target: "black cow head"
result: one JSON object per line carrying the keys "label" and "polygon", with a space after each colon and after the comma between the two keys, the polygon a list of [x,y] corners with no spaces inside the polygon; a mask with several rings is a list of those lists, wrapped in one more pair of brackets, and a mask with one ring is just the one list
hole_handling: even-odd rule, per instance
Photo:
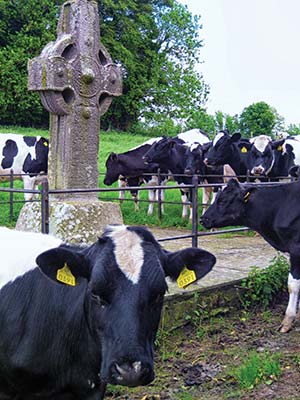
{"label": "black cow head", "polygon": [[203,149],[201,145],[201,144],[196,143],[191,146],[187,148],[185,156],[185,160],[186,158],[184,173],[190,175],[198,174],[203,175],[205,174],[205,165],[203,159]]}
{"label": "black cow head", "polygon": [[120,164],[118,154],[112,152],[107,159],[105,164],[106,166],[106,174],[104,180],[104,184],[107,185],[111,185],[118,180],[119,176],[121,175],[120,170]]}
{"label": "black cow head", "polygon": [[211,165],[215,166],[222,165],[229,163],[233,154],[234,149],[233,148],[233,144],[238,142],[241,138],[241,134],[237,132],[230,136],[227,130],[218,132],[212,143],[205,156],[205,162],[207,165]]}
{"label": "black cow head", "polygon": [[294,166],[295,156],[294,150],[291,144],[285,143],[285,139],[280,140],[272,141],[271,145],[273,150],[274,158],[274,162],[271,173],[275,177],[285,177],[289,175],[290,169]]}
{"label": "black cow head", "polygon": [[146,164],[151,163],[158,163],[169,157],[169,152],[171,148],[175,146],[176,142],[174,139],[167,137],[163,137],[162,139],[152,144],[151,146],[143,156],[142,158]]}
{"label": "black cow head", "polygon": [[245,212],[246,203],[247,203],[252,192],[256,188],[252,187],[246,187],[238,183],[235,179],[231,179],[225,188],[217,193],[215,201],[206,211],[202,216],[200,221],[204,227],[209,229],[212,228],[223,227],[231,225],[242,225]]}
{"label": "black cow head", "polygon": [[[195,248],[186,249],[175,252],[164,251],[150,232],[140,227],[127,227],[122,225],[110,227],[98,241],[89,248],[81,250],[63,246],[43,253],[37,258],[37,263],[42,271],[56,283],[63,269],[69,270],[73,281],[79,281],[86,280],[86,291],[84,308],[86,320],[94,342],[99,350],[99,367],[101,379],[106,382],[130,386],[145,385],[152,381],[154,377],[153,366],[153,344],[158,327],[163,303],[163,298],[167,288],[165,276],[177,279],[184,266],[194,271],[197,279],[201,278],[211,270],[216,261],[214,256],[209,252]],[[73,290],[71,285],[65,290]],[[65,281],[69,279],[66,272]]]}

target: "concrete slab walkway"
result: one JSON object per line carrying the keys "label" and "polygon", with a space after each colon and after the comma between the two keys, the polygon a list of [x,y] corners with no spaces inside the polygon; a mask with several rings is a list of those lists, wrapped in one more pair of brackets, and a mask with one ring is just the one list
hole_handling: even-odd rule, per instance
{"label": "concrete slab walkway", "polygon": [[[216,289],[236,284],[242,279],[248,276],[251,267],[256,266],[260,268],[264,268],[268,266],[273,258],[280,253],[274,249],[260,236],[251,236],[243,234],[235,234],[230,237],[223,235],[204,236],[199,238],[198,246],[213,253],[217,258],[216,265],[210,273],[196,284],[192,284],[186,289],[179,289],[176,283],[169,283],[169,290],[168,297],[178,297],[178,295],[196,291],[204,291]],[[157,239],[170,236],[187,235],[189,231],[178,229],[169,229],[149,228]],[[162,242],[162,246],[168,250],[174,251],[182,248],[191,246],[191,239],[181,239],[181,240]]]}

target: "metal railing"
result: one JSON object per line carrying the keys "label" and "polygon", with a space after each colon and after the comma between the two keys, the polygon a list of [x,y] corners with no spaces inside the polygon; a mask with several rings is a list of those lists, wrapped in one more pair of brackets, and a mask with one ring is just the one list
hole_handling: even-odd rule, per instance
{"label": "metal railing", "polygon": [[[146,199],[140,199],[139,202],[155,203],[158,207],[158,218],[161,220],[163,216],[162,209],[162,204],[184,205],[188,205],[192,206],[191,233],[182,235],[160,238],[159,242],[191,238],[193,247],[198,247],[198,238],[202,236],[215,235],[227,233],[246,231],[250,229],[246,227],[209,231],[199,231],[199,221],[198,208],[199,204],[198,189],[207,187],[211,188],[223,186],[225,183],[217,183],[213,184],[203,183],[199,183],[199,175],[189,176],[181,175],[191,180],[191,184],[179,185],[161,185],[162,177],[158,172],[158,186],[140,186],[104,188],[86,189],[53,190],[49,188],[48,180],[44,178],[41,183],[41,190],[16,189],[13,182],[15,177],[12,171],[9,175],[9,188],[0,187],[0,192],[9,192],[9,201],[0,201],[0,205],[5,203],[9,203],[10,214],[10,218],[13,219],[13,206],[15,202],[24,202],[26,201],[15,200],[13,194],[16,193],[31,193],[39,196],[39,200],[29,200],[41,203],[41,231],[44,233],[49,233],[50,199],[50,195],[57,196],[65,194],[103,193],[111,192],[111,193],[134,190],[138,192],[148,190],[158,190],[157,200],[150,201]],[[162,190],[173,190],[188,189],[190,192],[190,201],[185,203],[181,202],[168,201],[162,200],[161,193]],[[278,182],[265,182],[263,183],[249,183],[257,186],[278,185]],[[103,201],[120,200],[116,196],[110,198],[100,199]],[[136,201],[136,200],[128,198],[124,201]],[[202,206],[207,206],[207,204],[202,203]]]}

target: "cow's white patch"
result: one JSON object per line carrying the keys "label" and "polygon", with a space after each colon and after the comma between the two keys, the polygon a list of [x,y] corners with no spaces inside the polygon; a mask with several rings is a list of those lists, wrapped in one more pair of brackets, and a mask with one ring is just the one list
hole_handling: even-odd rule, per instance
{"label": "cow's white patch", "polygon": [[111,226],[108,235],[112,240],[114,244],[114,252],[117,263],[120,269],[124,274],[132,283],[137,284],[139,280],[140,275],[144,261],[144,252],[142,246],[142,240],[140,236],[133,231],[128,230],[126,225],[120,225],[118,226]]}
{"label": "cow's white patch", "polygon": [[197,143],[204,144],[209,142],[210,140],[209,138],[198,129],[193,129],[186,131],[179,134],[176,137],[182,140],[186,143],[191,144],[195,142]]}
{"label": "cow's white patch", "polygon": [[300,287],[300,280],[296,279],[295,280],[289,272],[288,281],[289,299],[288,306],[286,310],[286,315],[290,317],[295,317],[297,312],[298,299],[299,295]]}
{"label": "cow's white patch", "polygon": [[37,266],[35,260],[38,255],[47,250],[53,248],[58,247],[62,242],[61,240],[49,235],[38,233],[24,232],[12,230],[4,227],[0,227],[0,250],[1,254],[0,277],[0,288],[4,286],[7,283],[22,275],[28,271],[35,268]]}
{"label": "cow's white patch", "polygon": [[213,141],[213,146],[215,146],[220,139],[225,135],[223,132],[219,132],[215,137]]}
{"label": "cow's white patch", "polygon": [[200,143],[192,143],[190,147],[190,151],[196,150],[198,148],[199,144]]}
{"label": "cow's white patch", "polygon": [[256,137],[249,141],[253,143],[254,147],[256,147],[256,149],[262,153],[263,153],[267,146],[270,142],[270,138],[268,136],[264,135],[261,135]]}

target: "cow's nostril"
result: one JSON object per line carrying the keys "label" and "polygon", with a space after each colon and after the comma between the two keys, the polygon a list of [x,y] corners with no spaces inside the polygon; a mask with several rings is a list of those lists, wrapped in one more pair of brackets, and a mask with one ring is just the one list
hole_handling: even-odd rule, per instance
{"label": "cow's nostril", "polygon": [[137,362],[120,364],[116,363],[112,368],[112,371],[118,384],[124,385],[132,387],[149,383],[154,379],[153,373],[151,373],[151,369],[141,363],[141,361],[135,361]]}

